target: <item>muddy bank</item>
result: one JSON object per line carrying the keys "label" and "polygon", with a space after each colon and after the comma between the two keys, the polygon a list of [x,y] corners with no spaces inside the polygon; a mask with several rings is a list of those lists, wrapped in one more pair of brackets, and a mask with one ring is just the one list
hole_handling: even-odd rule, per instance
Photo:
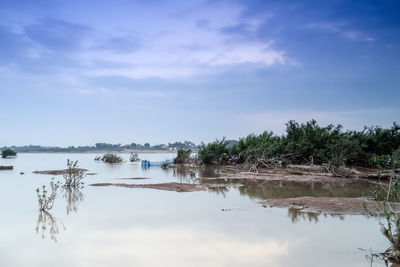
{"label": "muddy bank", "polygon": [[221,176],[241,178],[268,179],[276,179],[289,180],[293,179],[302,180],[329,180],[330,178],[347,179],[351,178],[354,179],[366,179],[389,178],[391,174],[390,171],[380,171],[380,178],[378,175],[379,171],[378,169],[359,167],[338,167],[331,171],[327,170],[326,166],[316,165],[289,165],[285,168],[281,167],[265,168],[258,168],[256,172],[247,171],[245,165],[236,165],[232,166],[220,166]]}
{"label": "muddy bank", "polygon": [[207,189],[214,188],[224,188],[228,186],[229,185],[201,184],[193,184],[181,183],[171,182],[171,183],[149,184],[135,184],[113,183],[102,183],[90,184],[90,186],[110,186],[130,188],[145,188],[161,190],[170,191],[181,192],[185,192],[206,191]]}
{"label": "muddy bank", "polygon": [[349,178],[337,177],[329,175],[323,175],[311,173],[304,173],[301,175],[297,174],[293,174],[284,170],[269,170],[261,173],[245,172],[240,171],[236,173],[224,173],[217,177],[201,177],[197,179],[200,181],[205,181],[209,182],[214,181],[219,181],[223,180],[227,181],[240,180],[245,180],[257,182],[293,182],[314,183],[318,182],[321,183],[340,184],[344,185],[348,183],[357,182],[363,182],[367,181],[374,182],[374,181],[370,179],[360,178]]}
{"label": "muddy bank", "polygon": [[[274,199],[264,200],[259,203],[266,207],[274,207],[294,209],[305,212],[320,213],[324,213],[340,215],[350,214],[357,215],[368,215],[368,213],[365,209],[363,203],[367,205],[368,209],[372,211],[377,211],[383,213],[383,205],[372,200],[360,198],[332,197],[300,197],[298,198],[278,199]],[[392,207],[400,211],[400,203],[393,203]]]}
{"label": "muddy bank", "polygon": [[140,177],[135,177],[131,178],[116,178],[114,179],[125,180],[141,180],[150,179],[152,178]]}
{"label": "muddy bank", "polygon": [[[48,170],[38,171],[34,171],[33,173],[37,174],[41,174],[58,175],[63,175],[68,173],[68,169],[63,169],[61,170]],[[88,170],[87,169],[77,168],[78,172],[79,171],[87,172]],[[92,175],[96,175],[94,174],[89,174]]]}

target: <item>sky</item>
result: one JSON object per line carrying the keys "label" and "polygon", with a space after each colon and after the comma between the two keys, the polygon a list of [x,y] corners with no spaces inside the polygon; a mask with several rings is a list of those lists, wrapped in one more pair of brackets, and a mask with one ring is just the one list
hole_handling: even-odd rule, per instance
{"label": "sky", "polygon": [[390,127],[394,121],[400,122],[400,2],[396,0],[334,1],[204,0],[183,1],[179,0],[115,0],[111,1],[91,0],[0,0],[0,146],[36,144],[56,146],[89,145],[99,142],[128,144],[132,142],[158,144],[182,140],[190,140],[196,143],[213,141],[217,138],[235,139],[253,133],[257,134],[269,129],[282,135],[287,121],[294,120],[301,122],[316,119],[322,126],[330,123],[341,124],[347,129],[362,129],[363,125]]}

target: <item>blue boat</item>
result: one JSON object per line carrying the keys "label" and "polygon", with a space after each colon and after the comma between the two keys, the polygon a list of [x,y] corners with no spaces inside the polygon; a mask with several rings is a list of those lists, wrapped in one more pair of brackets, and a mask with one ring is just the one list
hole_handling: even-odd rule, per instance
{"label": "blue boat", "polygon": [[155,161],[151,162],[147,160],[142,160],[142,164],[141,162],[142,167],[159,166],[161,166],[165,164],[172,164],[172,161],[171,160],[159,161]]}

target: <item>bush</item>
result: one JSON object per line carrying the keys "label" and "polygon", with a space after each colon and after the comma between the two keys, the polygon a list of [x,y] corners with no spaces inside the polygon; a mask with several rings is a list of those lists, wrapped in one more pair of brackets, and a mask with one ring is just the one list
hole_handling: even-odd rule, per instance
{"label": "bush", "polygon": [[[283,163],[298,164],[327,164],[332,167],[337,167],[345,165],[372,167],[376,167],[379,160],[382,165],[387,157],[392,162],[392,155],[400,146],[400,124],[394,123],[390,129],[384,129],[380,127],[365,127],[363,131],[344,131],[342,125],[335,125],[331,124],[325,127],[318,125],[315,119],[302,124],[294,121],[289,121],[286,125],[286,133],[282,136],[273,135],[273,132],[265,132],[259,135],[250,135],[239,140],[239,142],[229,149],[224,139],[220,141],[216,141],[200,147],[199,156],[200,161],[205,164],[247,163],[266,166],[266,162],[278,162],[283,165]],[[371,159],[375,156],[375,161]]]}
{"label": "bush", "polygon": [[227,143],[224,138],[221,140],[217,140],[214,142],[210,143],[206,145],[201,143],[201,147],[198,153],[199,160],[204,164],[224,164],[228,163],[229,159],[230,152],[228,148],[227,147]]}
{"label": "bush", "polygon": [[130,162],[137,162],[141,159],[139,158],[137,153],[131,153],[130,158]]}
{"label": "bush", "polygon": [[178,149],[177,154],[177,156],[174,160],[174,164],[184,164],[189,163],[191,159],[190,154],[191,156],[192,150],[190,149]]}
{"label": "bush", "polygon": [[78,161],[73,161],[67,160],[67,172],[63,177],[65,181],[64,187],[67,188],[78,188],[82,187],[83,183],[82,181],[85,177],[84,171],[83,170],[78,168]]}
{"label": "bush", "polygon": [[103,156],[101,159],[103,162],[110,163],[122,163],[123,161],[123,159],[117,155],[112,153],[108,153],[104,155]]}
{"label": "bush", "polygon": [[10,149],[4,149],[1,154],[2,158],[15,157],[17,154],[14,150]]}

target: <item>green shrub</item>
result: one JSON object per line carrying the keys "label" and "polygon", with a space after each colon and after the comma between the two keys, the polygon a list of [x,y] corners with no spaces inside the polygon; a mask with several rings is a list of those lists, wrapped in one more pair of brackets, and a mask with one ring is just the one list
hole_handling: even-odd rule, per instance
{"label": "green shrub", "polygon": [[174,160],[174,164],[184,164],[189,163],[191,158],[190,156],[192,152],[192,150],[190,149],[178,149],[177,153],[177,157]]}
{"label": "green shrub", "polygon": [[123,161],[123,159],[119,156],[113,153],[108,153],[104,154],[102,158],[100,159],[104,162],[113,164],[116,163],[122,163]]}
{"label": "green shrub", "polygon": [[17,154],[14,150],[10,149],[4,149],[1,154],[2,158],[15,157]]}
{"label": "green shrub", "polygon": [[[271,132],[265,132],[259,135],[252,134],[239,140],[239,142],[229,149],[225,140],[216,141],[200,147],[199,156],[200,161],[205,164],[248,163],[255,164],[261,161],[278,161],[293,164],[328,164],[334,167],[346,165],[372,167],[376,167],[379,163],[381,168],[386,160],[393,161],[394,156],[391,155],[400,147],[400,125],[395,122],[391,128],[385,129],[378,127],[366,127],[361,131],[344,131],[342,125],[335,125],[331,124],[325,127],[319,126],[314,119],[305,123],[300,124],[294,121],[289,121],[286,125],[286,133],[282,136],[275,135]],[[396,155],[400,155],[398,151]]]}
{"label": "green shrub", "polygon": [[221,140],[217,140],[213,142],[206,145],[205,144],[201,144],[200,149],[198,153],[199,160],[204,164],[217,164],[219,165],[228,163],[230,153],[228,148],[227,147],[227,143],[224,138]]}

